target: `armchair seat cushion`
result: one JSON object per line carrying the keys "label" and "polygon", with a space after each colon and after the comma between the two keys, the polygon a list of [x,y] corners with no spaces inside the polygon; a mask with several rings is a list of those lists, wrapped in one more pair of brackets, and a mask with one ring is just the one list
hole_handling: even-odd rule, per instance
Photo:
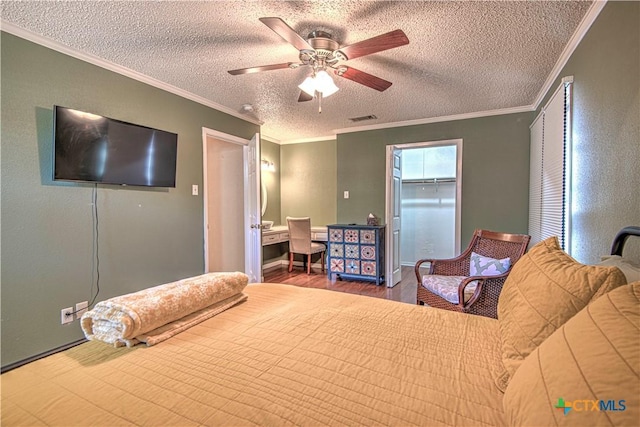
{"label": "armchair seat cushion", "polygon": [[[422,286],[426,289],[453,304],[459,304],[458,291],[459,286],[463,280],[468,278],[465,276],[456,276],[434,275],[424,275],[422,279]],[[471,297],[475,291],[477,286],[477,281],[473,281],[464,289],[464,302],[467,302]]]}

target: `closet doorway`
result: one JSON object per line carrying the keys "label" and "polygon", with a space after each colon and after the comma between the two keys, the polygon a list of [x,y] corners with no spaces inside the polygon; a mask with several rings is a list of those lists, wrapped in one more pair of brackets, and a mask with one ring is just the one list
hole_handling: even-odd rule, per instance
{"label": "closet doorway", "polygon": [[393,224],[393,230],[389,230],[390,236],[387,251],[387,266],[396,266],[396,275],[389,268],[387,286],[394,286],[399,280],[398,269],[414,266],[417,260],[427,258],[451,258],[460,253],[461,208],[462,180],[462,139],[394,145],[387,150],[390,164],[395,160],[396,166],[400,158],[400,170],[395,169],[395,182],[392,168],[388,168],[387,177],[388,187],[393,186],[394,191],[387,191],[387,224]]}

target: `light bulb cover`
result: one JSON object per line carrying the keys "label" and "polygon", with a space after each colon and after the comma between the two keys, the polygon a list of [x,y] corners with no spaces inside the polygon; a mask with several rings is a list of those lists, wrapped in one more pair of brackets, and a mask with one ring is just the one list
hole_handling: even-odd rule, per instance
{"label": "light bulb cover", "polygon": [[335,84],[333,80],[329,74],[324,70],[320,70],[316,75],[316,90],[322,93],[323,97],[327,97],[337,92],[339,89]]}
{"label": "light bulb cover", "polygon": [[311,96],[315,96],[316,84],[315,79],[311,76],[309,76],[298,86],[301,90]]}
{"label": "light bulb cover", "polygon": [[307,77],[298,87],[307,94],[315,97],[316,92],[321,93],[323,97],[327,97],[337,92],[339,89],[335,84],[330,75],[324,70],[320,70],[313,76]]}

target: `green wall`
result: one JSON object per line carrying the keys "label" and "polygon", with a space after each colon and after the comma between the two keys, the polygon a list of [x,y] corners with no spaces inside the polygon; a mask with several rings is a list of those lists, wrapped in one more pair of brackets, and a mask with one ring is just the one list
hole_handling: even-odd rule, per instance
{"label": "green wall", "polygon": [[282,169],[281,178],[282,204],[281,223],[286,224],[286,216],[299,217],[310,216],[312,224],[320,226],[336,223],[336,140],[329,140],[298,144],[281,145],[281,161]]}
{"label": "green wall", "polygon": [[[465,246],[476,227],[514,233],[526,233],[528,220],[529,142],[529,126],[534,117],[532,113],[511,114],[429,124],[341,134],[337,137],[337,219],[338,223],[366,223],[367,214],[373,213],[385,221],[385,158],[387,145],[455,139],[463,139],[461,245]],[[348,189],[351,198],[345,200],[342,193]]]}
{"label": "green wall", "polygon": [[[571,255],[582,263],[594,263],[599,261],[601,256],[609,253],[614,235],[624,226],[640,224],[640,2],[611,1],[606,4],[598,17],[568,61],[546,96],[542,106],[560,84],[560,77],[574,75],[572,128],[573,140],[573,188],[571,238]],[[630,241],[624,255],[640,261],[640,246]]]}
{"label": "green wall", "polygon": [[130,187],[98,186],[100,291],[99,300],[201,273],[204,269],[202,196],[191,196],[191,184],[202,185],[202,126],[248,139],[259,130],[258,126],[137,81],[70,57],[3,32],[1,36],[1,138],[2,302],[2,362],[4,366],[80,339],[83,335],[77,321],[65,326],[60,325],[60,310],[91,298],[96,277],[93,253],[92,185],[55,182],[51,180],[53,119],[52,106],[56,104],[178,133],[178,151],[176,189],[147,189]]}

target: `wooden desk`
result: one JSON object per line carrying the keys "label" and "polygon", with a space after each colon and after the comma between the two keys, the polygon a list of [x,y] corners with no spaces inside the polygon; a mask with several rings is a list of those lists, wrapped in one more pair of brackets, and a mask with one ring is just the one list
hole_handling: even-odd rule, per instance
{"label": "wooden desk", "polygon": [[[262,229],[262,245],[265,246],[284,242],[288,242],[289,238],[288,227],[284,225],[279,225],[277,226],[273,226],[267,230]],[[328,242],[328,232],[326,226],[317,226],[311,227],[312,241]]]}

